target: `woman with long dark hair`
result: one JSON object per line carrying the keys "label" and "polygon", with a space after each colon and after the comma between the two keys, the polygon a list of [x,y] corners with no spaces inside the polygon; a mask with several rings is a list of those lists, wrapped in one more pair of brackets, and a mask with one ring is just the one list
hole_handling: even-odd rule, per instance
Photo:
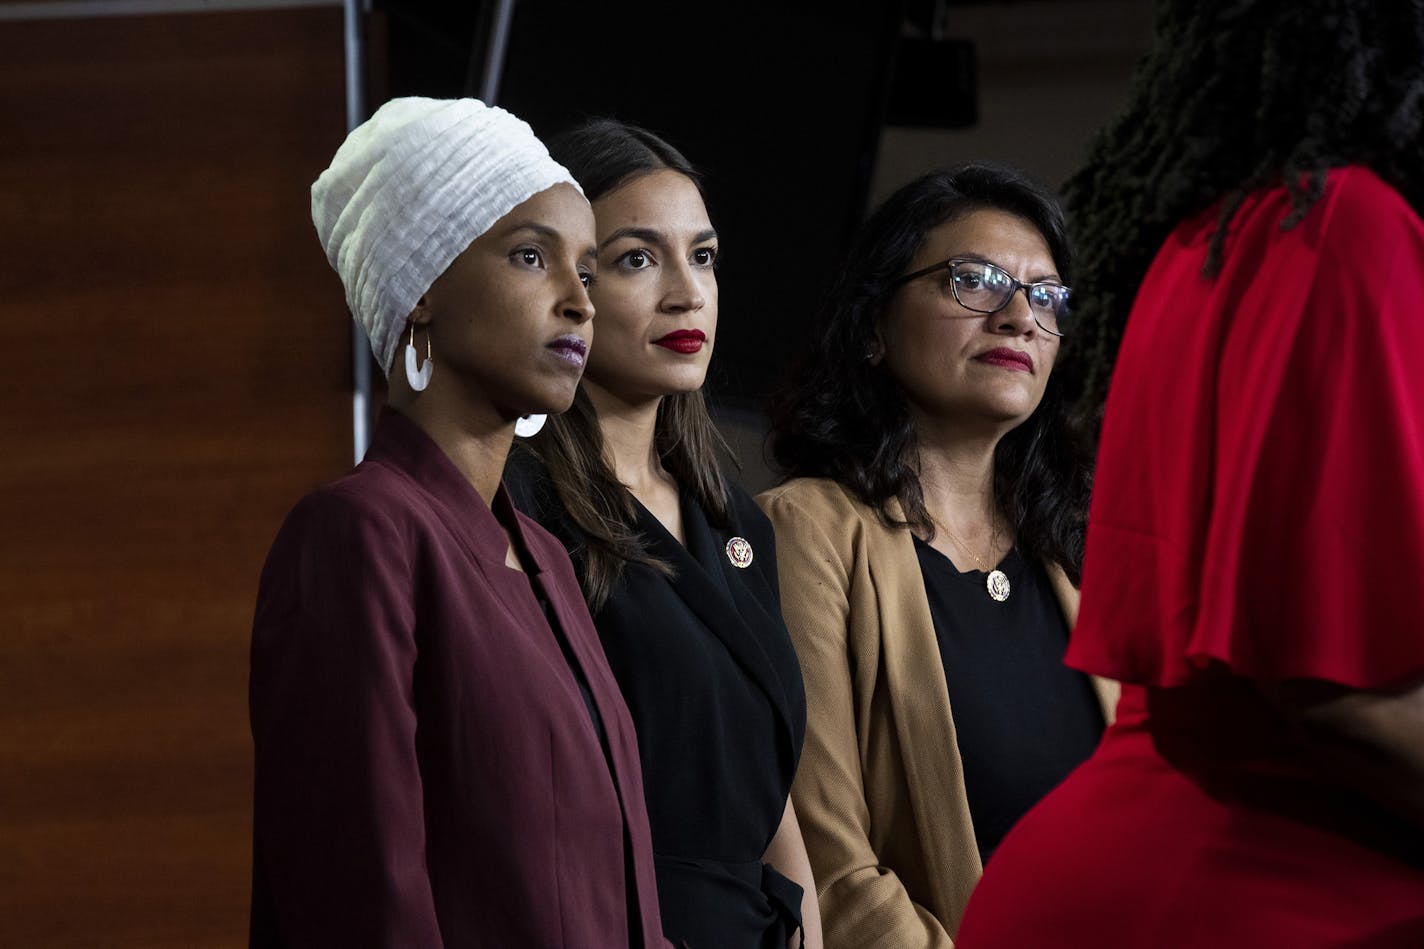
{"label": "woman with long dark hair", "polygon": [[1337,947],[1424,947],[1424,642],[1419,621],[1424,554],[1424,163],[1424,4],[1360,0],[1164,0],[1126,112],[1102,133],[1071,188],[1090,258],[1083,335],[1092,342],[1092,394],[1108,391],[1087,544],[1082,613],[1067,662],[1124,682],[1118,717],[1096,753],[1009,835],[972,901],[961,932],[964,946]]}
{"label": "woman with long dark hair", "polygon": [[603,644],[638,729],[665,932],[672,941],[696,949],[783,949],[801,927],[808,947],[820,946],[815,893],[789,792],[803,740],[805,699],[796,658],[781,618],[773,531],[752,500],[721,473],[725,445],[712,423],[701,391],[718,330],[717,235],[709,219],[697,174],[680,153],[645,129],[600,119],[553,139],[552,154],[569,167],[594,205],[600,276],[590,292],[599,314],[596,340],[572,408],[530,441],[531,458],[513,458],[510,481],[522,505],[569,546]]}
{"label": "woman with long dark hair", "polygon": [[513,507],[499,480],[520,416],[567,409],[584,366],[593,308],[586,290],[596,266],[593,213],[572,178],[517,117],[474,100],[402,98],[387,103],[349,136],[312,189],[312,217],[353,312],[389,375],[389,397],[366,457],[349,475],[304,497],[280,529],[262,574],[252,644],[251,717],[256,750],[251,944],[255,947],[662,947],[636,736],[561,545]]}
{"label": "woman with long dark hair", "polygon": [[1102,729],[1112,690],[1060,665],[1074,613],[1089,473],[1063,399],[1059,364],[1074,332],[1068,303],[1070,255],[1061,212],[1053,199],[1012,169],[976,163],[926,175],[900,188],[866,222],[821,315],[810,354],[774,408],[771,451],[791,480],[759,498],[778,532],[784,613],[802,664],[810,707],[806,748],[793,792],[818,885],[828,945],[949,946],[980,868],[1010,825],[1092,750]]}

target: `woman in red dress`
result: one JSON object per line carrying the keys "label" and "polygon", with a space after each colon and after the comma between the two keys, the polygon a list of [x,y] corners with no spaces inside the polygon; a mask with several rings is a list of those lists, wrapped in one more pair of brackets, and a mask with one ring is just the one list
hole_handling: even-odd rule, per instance
{"label": "woman in red dress", "polygon": [[1155,49],[1143,63],[1129,111],[1100,137],[1088,167],[1069,184],[1087,257],[1078,326],[1100,359],[1090,398],[1113,376],[1105,410],[1085,561],[1082,608],[1068,664],[1125,683],[1117,720],[1094,755],[1011,831],[987,868],[959,930],[959,947],[1095,946],[1424,947],[1424,446],[1424,5],[1337,0],[1259,0],[1229,4],[1162,0]]}

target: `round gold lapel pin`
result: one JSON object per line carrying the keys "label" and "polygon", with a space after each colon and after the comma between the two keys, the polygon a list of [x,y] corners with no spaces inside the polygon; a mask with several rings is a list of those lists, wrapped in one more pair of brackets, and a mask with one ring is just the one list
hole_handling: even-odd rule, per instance
{"label": "round gold lapel pin", "polygon": [[744,569],[753,562],[753,550],[751,544],[745,539],[739,536],[734,536],[727,542],[725,550],[729,560],[735,567]]}

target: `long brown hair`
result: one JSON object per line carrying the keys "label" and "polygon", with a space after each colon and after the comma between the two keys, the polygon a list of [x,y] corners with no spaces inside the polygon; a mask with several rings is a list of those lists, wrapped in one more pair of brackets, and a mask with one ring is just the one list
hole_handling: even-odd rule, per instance
{"label": "long brown hair", "polygon": [[[635,498],[618,479],[604,447],[596,410],[581,387],[570,410],[549,420],[541,432],[527,443],[547,468],[562,505],[588,539],[581,556],[583,593],[592,611],[600,609],[612,593],[627,562],[643,563],[671,576],[671,566],[649,553],[644,537],[637,529]],[[650,131],[609,119],[596,119],[556,137],[549,144],[551,155],[571,171],[591,202],[642,175],[665,169],[680,172],[702,190],[699,174],[677,150]],[[712,421],[701,390],[663,397],[657,412],[654,441],[658,457],[684,490],[688,490],[714,524],[725,527],[729,520],[728,491],[719,458],[732,458],[730,449]]]}

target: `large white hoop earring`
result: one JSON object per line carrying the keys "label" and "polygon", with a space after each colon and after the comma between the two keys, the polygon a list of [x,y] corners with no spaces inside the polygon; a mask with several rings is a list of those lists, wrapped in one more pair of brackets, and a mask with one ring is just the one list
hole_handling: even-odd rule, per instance
{"label": "large white hoop earring", "polygon": [[520,437],[527,438],[532,437],[540,431],[545,423],[547,416],[543,414],[531,414],[519,418],[515,425],[515,434]]}
{"label": "large white hoop earring", "polygon": [[427,329],[427,355],[424,364],[417,369],[417,354],[414,344],[414,324],[410,323],[410,337],[404,353],[406,378],[410,387],[413,391],[420,392],[425,390],[429,384],[433,374],[433,359],[429,332]]}

